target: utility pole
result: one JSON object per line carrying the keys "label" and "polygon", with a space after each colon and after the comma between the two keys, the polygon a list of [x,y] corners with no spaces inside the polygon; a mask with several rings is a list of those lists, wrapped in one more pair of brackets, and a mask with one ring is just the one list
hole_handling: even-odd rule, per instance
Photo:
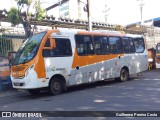
{"label": "utility pole", "polygon": [[92,31],[92,27],[91,14],[90,4],[90,0],[87,0],[87,9],[88,11],[87,12],[88,16],[87,14],[88,18],[88,30],[91,31]]}
{"label": "utility pole", "polygon": [[140,5],[139,3],[140,8],[141,20],[141,24],[143,24],[143,7],[144,3],[143,0],[138,0],[136,1],[140,1]]}
{"label": "utility pole", "polygon": [[61,0],[58,0],[59,6],[59,17],[61,17],[60,10],[61,4]]}
{"label": "utility pole", "polygon": [[82,1],[78,0],[78,18],[81,19],[81,7],[80,2]]}
{"label": "utility pole", "polygon": [[108,22],[107,20],[109,13],[108,15],[108,10],[109,12],[110,8],[109,9],[106,3],[105,6],[105,10],[103,11],[105,14],[105,22],[107,23]]}

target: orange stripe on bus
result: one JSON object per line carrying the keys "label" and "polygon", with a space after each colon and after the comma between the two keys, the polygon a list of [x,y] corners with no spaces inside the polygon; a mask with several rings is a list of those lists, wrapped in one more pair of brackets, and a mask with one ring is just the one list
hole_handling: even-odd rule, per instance
{"label": "orange stripe on bus", "polygon": [[74,56],[73,61],[72,68],[76,68],[76,66],[79,66],[80,67],[89,65],[94,64],[100,62],[101,62],[112,59],[116,58],[120,56],[124,56],[124,54],[116,54],[102,55],[97,55],[83,56],[78,56],[76,50]]}

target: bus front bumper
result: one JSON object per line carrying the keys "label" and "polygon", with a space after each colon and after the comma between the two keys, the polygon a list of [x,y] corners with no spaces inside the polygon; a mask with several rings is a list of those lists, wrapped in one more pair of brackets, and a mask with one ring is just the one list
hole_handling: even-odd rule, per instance
{"label": "bus front bumper", "polygon": [[32,89],[39,88],[38,80],[37,75],[35,71],[32,71],[32,74],[28,74],[28,75],[22,78],[16,78],[11,76],[11,77],[13,88],[18,89]]}

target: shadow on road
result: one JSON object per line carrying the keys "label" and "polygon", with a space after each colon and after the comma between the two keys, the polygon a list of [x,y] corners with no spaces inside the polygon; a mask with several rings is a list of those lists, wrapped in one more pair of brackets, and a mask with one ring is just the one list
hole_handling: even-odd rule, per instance
{"label": "shadow on road", "polygon": [[[30,100],[49,97],[55,97],[55,96],[51,96],[48,92],[47,90],[42,90],[42,92],[40,94],[36,95],[32,95],[29,93],[27,92],[29,91],[18,91],[14,90],[14,94],[9,95],[10,94],[8,93],[7,93],[8,95],[7,96],[1,97],[0,98],[0,105],[8,104],[11,103],[15,103],[17,102]],[[68,87],[66,92],[61,93],[63,94],[57,95],[58,96],[60,96],[64,94],[69,94],[75,92],[79,92],[79,91],[92,89],[98,87],[107,86],[117,84],[121,84],[122,82],[115,81],[114,78],[113,80],[107,81],[98,81],[93,83],[83,84],[81,85]],[[130,80],[134,80],[133,76]],[[47,101],[46,99],[45,101]]]}

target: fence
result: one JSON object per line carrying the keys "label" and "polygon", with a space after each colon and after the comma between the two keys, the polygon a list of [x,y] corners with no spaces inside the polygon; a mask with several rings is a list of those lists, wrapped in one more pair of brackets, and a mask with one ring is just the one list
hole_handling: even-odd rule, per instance
{"label": "fence", "polygon": [[25,38],[24,33],[24,32],[23,28],[14,27],[0,26],[0,57],[6,57],[9,50],[10,51],[17,51],[23,42]]}
{"label": "fence", "polygon": [[8,52],[11,51],[17,51],[25,39],[24,32],[23,34],[22,28],[6,27],[4,27],[0,26],[0,90],[5,90],[7,87],[7,89],[12,87],[11,83],[10,74],[10,68],[8,58]]}

